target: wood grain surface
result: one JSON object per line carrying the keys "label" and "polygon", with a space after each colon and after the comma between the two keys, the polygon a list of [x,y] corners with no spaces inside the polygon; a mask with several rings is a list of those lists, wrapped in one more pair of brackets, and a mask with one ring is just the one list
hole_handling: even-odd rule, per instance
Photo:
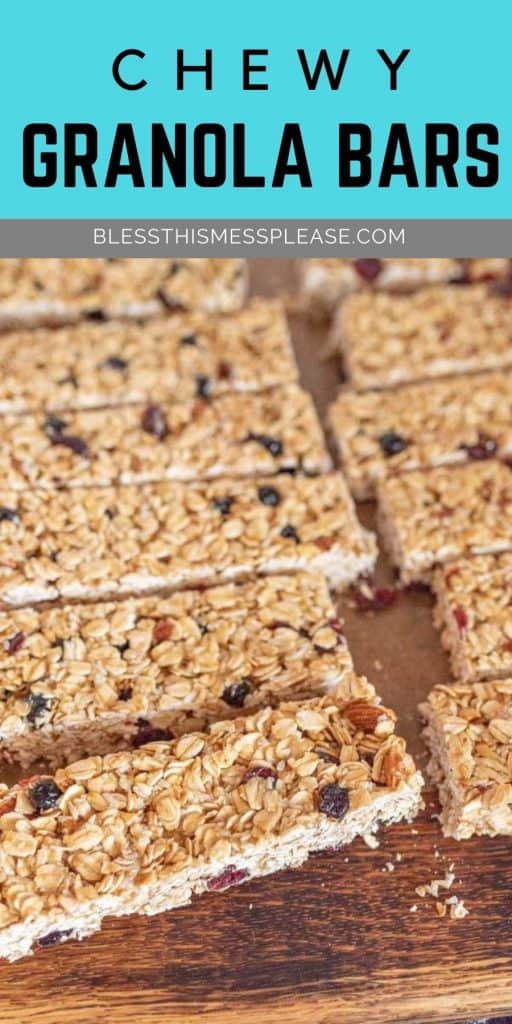
{"label": "wood grain surface", "polygon": [[[195,1024],[202,1019],[218,1024],[394,1024],[400,1022],[466,1022],[500,1017],[503,1024],[512,1012],[512,843],[509,839],[448,841],[439,832],[434,794],[427,794],[425,811],[413,825],[400,825],[381,833],[379,848],[373,851],[358,841],[344,852],[317,854],[303,868],[196,900],[192,906],[156,917],[108,921],[102,932],[83,943],[71,942],[12,965],[0,964],[0,1024],[120,1024]],[[346,599],[340,603],[357,668],[370,676],[386,701],[399,712],[399,727],[422,766],[425,760],[416,713],[417,703],[434,683],[449,678],[447,664],[431,622],[431,599],[427,593],[403,593],[389,611],[365,614],[353,611]],[[338,367],[317,359],[325,329],[294,316],[294,336],[306,385],[312,390],[321,410],[340,384]],[[439,919],[433,898],[416,896],[415,888],[443,875],[453,861],[456,881],[449,894],[463,898],[471,914],[464,920]],[[259,261],[252,267],[254,290],[268,292],[290,287],[292,269],[287,263]],[[389,581],[392,573],[382,559],[378,579]],[[365,523],[371,524],[374,511],[368,506],[360,511]]]}

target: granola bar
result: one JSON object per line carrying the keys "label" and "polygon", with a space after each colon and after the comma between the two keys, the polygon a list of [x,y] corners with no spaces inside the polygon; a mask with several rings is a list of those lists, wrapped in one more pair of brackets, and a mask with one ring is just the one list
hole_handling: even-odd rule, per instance
{"label": "granola bar", "polygon": [[117,405],[135,402],[185,401],[197,397],[210,397],[232,391],[253,391],[296,381],[298,375],[285,316],[279,303],[254,298],[242,311],[220,316],[196,312],[156,318],[141,325],[119,320],[106,323],[83,323],[51,330],[41,329],[6,332],[0,340],[0,412],[15,413],[46,408],[55,411]]}
{"label": "granola bar", "polygon": [[314,573],[299,573],[293,576],[274,576],[250,582],[120,602],[21,609],[0,614],[0,670],[2,681],[0,716],[0,755],[4,760],[18,762],[25,767],[42,760],[55,767],[91,754],[99,754],[204,728],[209,724],[266,705],[332,691],[353,668],[341,621],[336,615],[324,578]]}
{"label": "granola bar", "polygon": [[208,733],[191,733],[170,743],[154,743],[133,751],[94,756],[57,771],[55,776],[34,776],[8,790],[0,805],[0,956],[13,960],[29,953],[34,945],[48,946],[70,938],[82,938],[100,928],[104,917],[133,913],[153,914],[188,903],[194,894],[216,891],[277,870],[302,864],[312,851],[349,843],[359,834],[371,840],[379,825],[412,818],[419,808],[422,780],[401,738],[394,734],[395,715],[380,704],[365,679],[353,679],[329,697],[264,709],[250,716],[215,724]]}
{"label": "granola bar", "polygon": [[512,373],[500,372],[407,385],[395,391],[381,392],[342,392],[330,408],[328,415],[329,425],[351,489],[357,499],[363,500],[374,496],[376,481],[402,472],[464,462],[499,455],[512,455]]}
{"label": "granola bar", "polygon": [[341,305],[333,327],[332,346],[342,353],[351,385],[356,389],[381,388],[438,376],[512,366],[512,305],[508,291],[501,292],[484,284],[466,286],[446,285],[422,289],[410,295],[398,295],[361,293],[350,297]]}
{"label": "granola bar", "polygon": [[388,291],[407,291],[433,283],[454,281],[465,275],[463,260],[441,258],[407,259],[359,259],[319,258],[299,261],[300,287],[311,309],[318,313],[331,314],[342,299],[352,292],[370,288]]}
{"label": "granola bar", "polygon": [[420,706],[420,712],[426,723],[424,735],[432,755],[427,771],[439,788],[442,809],[440,820],[445,834],[459,840],[475,835],[512,835],[512,679],[498,681],[437,686],[431,692],[427,701]]}
{"label": "granola bar", "polygon": [[224,475],[243,476],[298,470],[312,474],[329,470],[331,464],[313,402],[308,393],[293,385],[286,388],[250,395],[228,394],[214,401],[198,399],[188,403],[136,405],[53,415],[4,416],[0,423],[0,477],[4,486],[14,489],[68,487],[174,480],[210,479]]}
{"label": "granola bar", "polygon": [[469,555],[497,553],[512,548],[512,470],[503,463],[492,460],[488,462],[473,462],[461,468],[441,468],[428,471],[416,471],[382,481],[378,486],[379,520],[384,542],[403,582],[428,581],[435,565]]}
{"label": "granola bar", "polygon": [[375,537],[360,526],[342,475],[333,473],[318,479],[284,476],[241,481],[223,479],[213,482],[187,484],[167,482],[153,485],[95,488],[50,492],[40,490],[2,493],[0,508],[0,602],[14,607],[57,598],[98,599],[108,596],[139,595],[167,587],[174,589],[227,581],[244,576],[311,569],[323,572],[333,587],[341,587],[373,567],[376,556]]}
{"label": "granola bar", "polygon": [[240,308],[247,293],[247,268],[244,260],[186,259],[179,260],[157,259],[21,259],[0,259],[0,327],[5,328],[21,325],[50,324],[73,321],[85,316],[130,317],[146,317],[166,310],[172,312],[196,308],[205,312],[225,312]]}
{"label": "granola bar", "polygon": [[463,682],[512,676],[512,553],[506,552],[499,555],[485,555],[441,567],[434,574],[433,587],[437,602],[433,620],[442,632],[442,643],[449,652],[454,675]]}

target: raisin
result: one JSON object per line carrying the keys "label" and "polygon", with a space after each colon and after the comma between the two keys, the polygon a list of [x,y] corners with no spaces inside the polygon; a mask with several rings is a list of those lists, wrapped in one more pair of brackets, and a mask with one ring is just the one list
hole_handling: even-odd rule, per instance
{"label": "raisin", "polygon": [[196,375],[196,394],[200,397],[207,398],[210,396],[212,388],[212,384],[211,380],[208,376],[204,375]]}
{"label": "raisin", "polygon": [[342,819],[346,814],[349,808],[349,797],[347,789],[342,787],[335,783],[331,783],[324,786],[319,792],[318,806],[321,813],[325,814],[329,817],[337,819]]}
{"label": "raisin", "polygon": [[357,610],[362,611],[379,611],[389,607],[395,602],[397,595],[397,590],[394,588],[376,588],[373,592],[367,593],[362,590],[355,590],[351,592],[354,599]]}
{"label": "raisin", "polygon": [[462,632],[466,629],[468,622],[467,615],[464,609],[460,606],[453,609],[453,616],[460,632]]}
{"label": "raisin", "polygon": [[107,357],[100,365],[105,368],[115,370],[119,372],[125,371],[128,367],[128,362],[120,356],[112,355],[114,356]]}
{"label": "raisin", "polygon": [[68,937],[72,934],[72,928],[67,930],[55,931],[51,932],[44,936],[39,938],[37,941],[38,946],[42,948],[50,947],[58,944]]}
{"label": "raisin", "polygon": [[460,448],[465,451],[469,459],[479,461],[491,458],[495,455],[498,449],[498,445],[496,441],[487,435],[479,434],[477,443],[473,445],[460,444]]}
{"label": "raisin", "polygon": [[277,780],[277,774],[275,770],[267,766],[255,766],[248,769],[244,775],[241,783],[245,783],[252,778],[272,779]]}
{"label": "raisin", "polygon": [[283,444],[280,440],[269,435],[261,434],[250,432],[247,436],[247,441],[253,441],[264,448],[274,457],[280,456],[283,452]]}
{"label": "raisin", "polygon": [[371,281],[377,278],[381,271],[382,267],[382,261],[378,259],[359,259],[355,261],[355,269],[361,278],[366,281]]}
{"label": "raisin", "polygon": [[137,725],[138,730],[136,734],[132,739],[132,747],[137,748],[149,743],[167,741],[173,739],[173,735],[169,729],[153,726],[146,719],[138,718]]}
{"label": "raisin", "polygon": [[41,778],[27,788],[27,795],[38,813],[43,813],[56,807],[63,793],[56,783],[52,778]]}
{"label": "raisin", "polygon": [[229,706],[236,707],[243,707],[245,700],[251,689],[248,679],[244,679],[239,682],[231,684],[225,687],[222,693],[222,698]]}
{"label": "raisin", "polygon": [[229,514],[231,507],[233,503],[234,499],[226,495],[225,497],[214,499],[213,504],[216,509],[224,516]]}
{"label": "raisin", "polygon": [[277,506],[281,500],[280,492],[275,488],[270,486],[265,485],[258,488],[258,498],[261,503],[267,506]]}
{"label": "raisin", "polygon": [[25,634],[21,631],[13,635],[6,643],[6,648],[7,653],[11,655],[17,653],[23,646],[25,642],[26,638]]}
{"label": "raisin", "polygon": [[150,405],[145,410],[141,418],[141,424],[144,431],[150,434],[159,440],[163,440],[168,436],[169,432],[168,422],[164,412],[158,405]]}
{"label": "raisin", "polygon": [[14,523],[18,523],[20,518],[18,512],[14,509],[4,506],[0,506],[0,521],[6,521]]}
{"label": "raisin", "polygon": [[28,722],[37,727],[39,724],[39,719],[43,718],[45,714],[49,709],[51,705],[51,699],[41,693],[30,691],[26,698],[30,708],[26,716]]}
{"label": "raisin", "polygon": [[281,529],[280,534],[284,539],[293,539],[297,544],[300,543],[300,538],[295,527],[291,524],[287,524]]}
{"label": "raisin", "polygon": [[244,868],[237,868],[233,865],[229,865],[221,874],[208,880],[206,888],[210,891],[220,891],[238,884],[248,877],[249,871]]}
{"label": "raisin", "polygon": [[394,431],[390,431],[383,434],[379,437],[379,444],[382,450],[388,457],[398,454],[407,448],[408,442]]}
{"label": "raisin", "polygon": [[133,689],[131,686],[127,686],[120,689],[118,695],[118,699],[124,702],[130,700],[133,695]]}
{"label": "raisin", "polygon": [[188,347],[193,347],[197,346],[197,338],[195,334],[191,333],[181,337],[180,341],[180,345],[185,347],[190,346]]}

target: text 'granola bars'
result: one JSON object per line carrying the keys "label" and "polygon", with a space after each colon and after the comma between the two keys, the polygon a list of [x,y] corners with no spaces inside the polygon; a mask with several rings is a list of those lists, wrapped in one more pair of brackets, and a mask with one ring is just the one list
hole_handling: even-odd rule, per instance
{"label": "text 'granola bars'", "polygon": [[[318,258],[299,260],[300,287],[307,300],[311,311],[320,314],[332,313],[340,301],[352,292],[370,288],[388,291],[408,291],[426,285],[457,280],[465,275],[466,271],[463,260],[441,258],[409,259],[357,259]],[[495,272],[501,276],[503,272],[502,263],[508,270],[508,260],[485,261],[496,265]]]}
{"label": "text 'granola bars'", "polygon": [[247,268],[244,260],[186,259],[181,260],[124,258],[120,259],[33,259],[0,259],[0,327],[74,321],[84,316],[129,317],[145,317],[164,311],[176,312],[185,309],[198,309],[208,313],[229,311],[240,308],[245,299],[247,290]]}
{"label": "text 'granola bars'", "polygon": [[201,729],[213,721],[228,718],[257,707],[332,691],[353,668],[341,621],[336,614],[323,576],[312,573],[301,573],[194,591],[182,591],[169,596],[39,609],[30,608],[0,613],[0,670],[2,681],[0,716],[0,756],[27,766],[41,759],[55,767],[83,757]]}
{"label": "text 'granola bars'", "polygon": [[433,575],[433,587],[437,602],[433,620],[441,631],[443,645],[448,650],[455,677],[463,682],[489,678],[512,676],[512,553],[506,552],[499,555],[484,555],[440,567]]}
{"label": "text 'granola bars'", "polygon": [[333,587],[341,587],[373,568],[376,556],[375,537],[360,526],[342,475],[333,473],[319,479],[284,476],[241,481],[225,479],[208,483],[169,483],[56,491],[3,492],[0,498],[0,601],[5,605],[20,605],[62,597],[83,599],[142,594],[166,587],[174,589],[206,583],[217,583],[248,575],[315,569],[322,571]]}
{"label": "text 'granola bars'", "polygon": [[377,480],[407,471],[512,454],[512,373],[500,372],[408,385],[394,391],[382,392],[342,392],[331,406],[328,415],[330,429],[343,463],[343,468],[353,493],[359,501],[373,497]]}
{"label": "text 'granola bars'", "polygon": [[270,474],[287,470],[302,470],[311,474],[329,471],[331,464],[313,402],[308,393],[295,386],[252,395],[227,394],[214,401],[199,399],[184,404],[156,403],[73,413],[4,416],[0,422],[0,476],[3,486],[14,489],[68,487],[175,480],[209,479],[221,476],[245,476]]}
{"label": "text 'granola bars'", "polygon": [[424,735],[432,755],[427,771],[439,788],[442,810],[440,818],[444,833],[457,839],[464,839],[474,835],[512,835],[512,679],[482,683],[438,686],[431,691],[427,701],[420,706],[420,712],[426,723]]}
{"label": "text 'granola bars'", "polygon": [[382,481],[378,486],[379,523],[385,545],[395,566],[399,567],[401,580],[406,583],[416,580],[428,581],[435,565],[465,556],[498,552],[512,548],[512,470],[503,463],[493,460],[487,462],[474,462],[462,467],[415,471]]}
{"label": "text 'granola bars'", "polygon": [[381,388],[438,376],[512,366],[512,305],[507,287],[503,292],[498,288],[479,284],[461,287],[456,285],[436,286],[420,290],[408,296],[363,293],[349,297],[340,307],[332,332],[332,349],[342,352],[345,368],[354,389]]}
{"label": "text 'granola bars'", "polygon": [[49,776],[36,776],[11,788],[0,803],[0,956],[13,960],[30,952],[32,945],[47,946],[71,937],[81,938],[99,929],[104,917],[131,913],[152,914],[188,903],[194,894],[222,890],[251,878],[303,863],[311,851],[348,843],[357,835],[372,837],[379,825],[413,817],[419,806],[422,780],[401,738],[394,734],[395,715],[378,703],[372,687],[361,678],[358,697],[354,700],[354,682],[323,699],[261,710],[257,714],[213,725],[209,734],[192,733],[171,743],[154,743],[136,750],[82,760]]}
{"label": "text 'granola bars'", "polygon": [[296,381],[298,376],[285,315],[278,302],[253,299],[244,309],[232,314],[219,316],[196,312],[156,318],[141,324],[119,321],[103,323],[81,323],[53,330],[41,329],[6,332],[0,340],[0,413],[17,413],[44,408],[53,411],[111,406],[136,402],[186,401],[190,399],[212,397],[231,391],[249,392]]}

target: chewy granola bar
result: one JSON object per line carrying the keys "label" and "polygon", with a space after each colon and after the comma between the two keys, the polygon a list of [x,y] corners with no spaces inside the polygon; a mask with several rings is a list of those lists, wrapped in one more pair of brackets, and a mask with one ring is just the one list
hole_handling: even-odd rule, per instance
{"label": "chewy granola bar", "polygon": [[369,288],[388,291],[408,291],[429,284],[458,280],[466,275],[463,260],[440,258],[408,259],[358,259],[316,258],[299,261],[300,287],[312,310],[322,314],[331,314],[344,297],[353,292]]}
{"label": "chewy granola bar", "polygon": [[83,757],[205,728],[209,723],[269,704],[333,691],[353,668],[341,621],[336,615],[324,578],[311,572],[288,576],[274,576],[245,583],[118,602],[20,610],[0,613],[0,670],[1,676],[0,757],[27,766],[43,760],[55,767]]}
{"label": "chewy granola bar", "polygon": [[173,589],[228,581],[242,576],[313,569],[323,572],[333,587],[341,587],[373,568],[376,556],[375,536],[361,527],[342,475],[333,473],[320,479],[284,476],[241,481],[223,479],[207,483],[163,483],[151,485],[77,489],[66,491],[4,491],[0,496],[0,604],[18,606],[57,598],[96,599],[108,596],[139,595],[167,587]]}
{"label": "chewy granola bar", "polygon": [[70,322],[85,316],[128,317],[146,317],[164,311],[176,312],[185,309],[198,309],[208,313],[229,311],[240,308],[247,294],[247,268],[244,260],[186,259],[179,260],[130,258],[126,259],[20,259],[0,259],[0,327],[7,328],[23,324],[32,325],[46,323]]}
{"label": "chewy granola bar", "polygon": [[343,468],[353,494],[361,500],[373,497],[377,480],[406,471],[465,462],[472,459],[484,459],[496,454],[512,455],[512,372],[499,372],[407,385],[394,391],[353,393],[343,391],[331,406],[328,415],[329,427],[343,463]]}
{"label": "chewy granola bar", "polygon": [[433,620],[442,632],[443,644],[450,654],[451,663],[455,677],[463,682],[481,679],[512,676],[512,553],[506,552],[498,555],[482,555],[471,559],[440,567],[433,575],[433,588],[437,601]]}
{"label": "chewy granola bar", "polygon": [[381,388],[438,376],[512,366],[512,303],[507,288],[502,292],[483,283],[461,287],[454,285],[437,286],[422,289],[410,295],[398,295],[361,293],[350,297],[340,307],[332,332],[332,347],[343,354],[345,368],[354,389]]}
{"label": "chewy granola bar", "polygon": [[212,397],[230,391],[254,391],[297,380],[298,374],[285,315],[278,302],[253,299],[242,311],[219,316],[196,312],[152,319],[140,324],[123,321],[100,323],[81,323],[52,330],[44,328],[6,332],[0,340],[0,413],[15,413],[44,408],[54,411],[110,406],[135,402],[185,401],[197,397]]}
{"label": "chewy granola bar", "polygon": [[495,553],[512,548],[512,470],[503,463],[492,460],[488,462],[474,462],[462,467],[415,471],[382,481],[378,486],[379,522],[385,544],[403,582],[429,581],[434,566],[463,556]]}
{"label": "chewy granola bar", "polygon": [[442,810],[440,819],[445,835],[458,839],[466,839],[473,835],[512,835],[512,679],[498,681],[437,686],[431,692],[427,701],[420,706],[420,712],[426,723],[424,735],[432,755],[427,771],[439,788]]}
{"label": "chewy granola bar", "polygon": [[104,917],[134,913],[153,914],[188,903],[194,894],[216,891],[277,870],[302,864],[312,851],[350,843],[358,834],[371,839],[379,825],[412,818],[419,808],[422,780],[401,738],[394,734],[395,716],[378,702],[372,687],[363,679],[341,684],[336,694],[312,701],[264,708],[254,715],[213,725],[208,733],[191,733],[170,743],[154,743],[134,751],[91,757],[56,772],[55,776],[33,776],[10,789],[0,803],[0,956],[13,960],[29,953],[34,945],[48,946],[69,938],[82,938],[100,928]]}
{"label": "chewy granola bar", "polygon": [[19,490],[35,487],[45,488],[138,483],[167,480],[211,479],[215,477],[260,475],[297,470],[312,474],[330,470],[331,464],[313,402],[308,393],[294,385],[252,395],[228,394],[214,400],[196,399],[188,403],[133,405],[101,410],[3,417],[0,423],[0,478],[4,487]]}

